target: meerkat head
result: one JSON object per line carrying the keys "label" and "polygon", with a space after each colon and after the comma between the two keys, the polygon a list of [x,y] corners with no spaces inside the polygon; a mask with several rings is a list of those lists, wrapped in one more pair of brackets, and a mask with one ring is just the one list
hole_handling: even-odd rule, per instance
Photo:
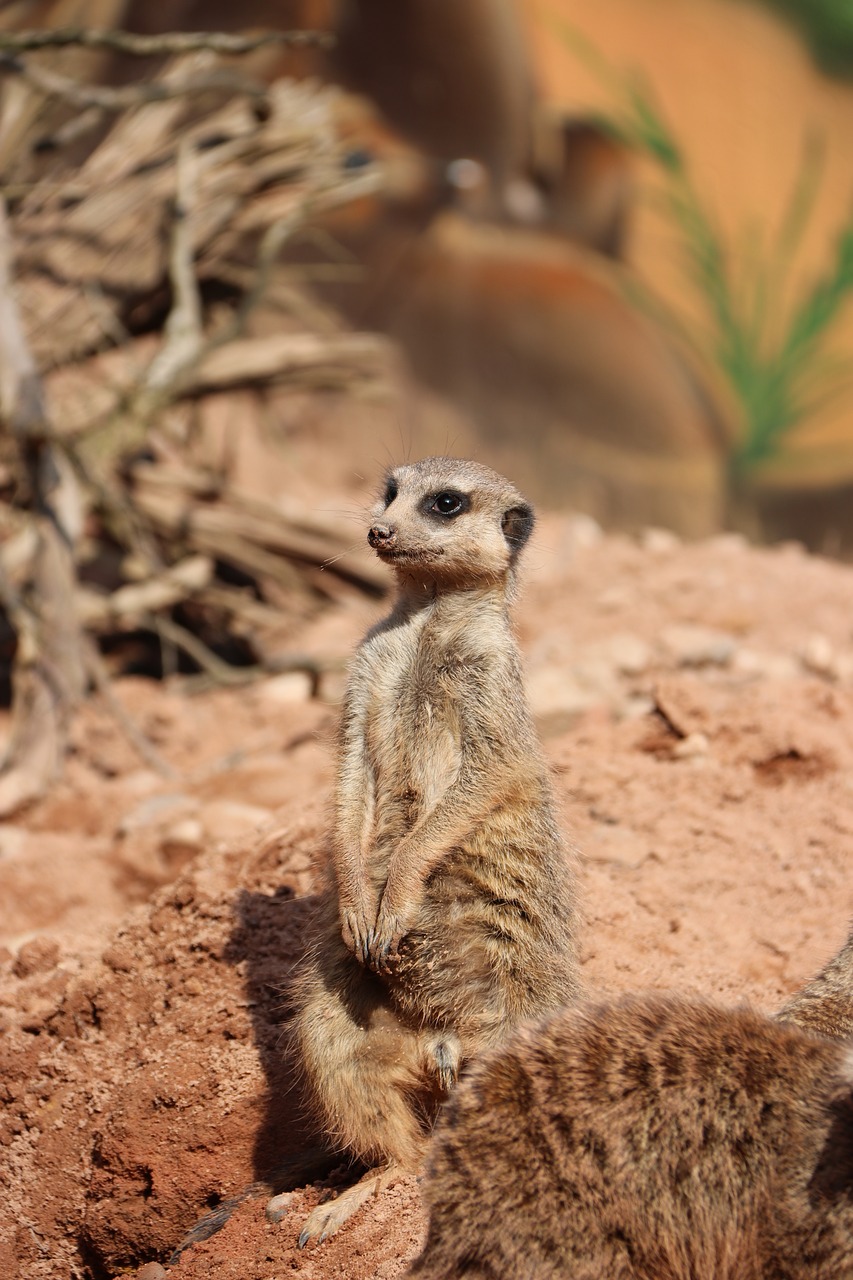
{"label": "meerkat head", "polygon": [[449,585],[469,586],[505,578],[512,573],[519,553],[529,537],[535,520],[532,507],[509,481],[487,467],[474,462],[438,457],[398,467],[388,473],[380,500],[374,509],[368,540],[381,559],[392,566],[399,575]]}

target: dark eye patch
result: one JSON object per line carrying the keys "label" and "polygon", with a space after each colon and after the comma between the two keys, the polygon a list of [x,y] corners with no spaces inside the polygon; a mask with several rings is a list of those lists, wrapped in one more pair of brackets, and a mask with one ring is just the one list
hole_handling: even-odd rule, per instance
{"label": "dark eye patch", "polygon": [[396,479],[390,478],[387,483],[384,498],[384,503],[386,508],[394,501],[398,494],[398,485]]}
{"label": "dark eye patch", "polygon": [[452,490],[445,490],[429,496],[424,500],[423,507],[425,513],[436,515],[449,519],[454,518],[470,510],[471,503],[468,495]]}

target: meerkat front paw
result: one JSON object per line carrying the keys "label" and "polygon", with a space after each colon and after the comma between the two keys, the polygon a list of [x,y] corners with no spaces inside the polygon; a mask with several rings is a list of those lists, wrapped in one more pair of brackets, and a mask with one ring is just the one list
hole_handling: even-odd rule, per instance
{"label": "meerkat front paw", "polygon": [[411,909],[395,908],[382,902],[375,923],[368,936],[366,963],[377,972],[384,972],[391,968],[393,960],[397,957],[399,944],[411,928],[413,913]]}
{"label": "meerkat front paw", "polygon": [[370,913],[364,903],[348,907],[342,904],[340,908],[341,932],[344,943],[360,963],[369,964],[369,952],[368,948],[372,923],[375,918],[375,911]]}

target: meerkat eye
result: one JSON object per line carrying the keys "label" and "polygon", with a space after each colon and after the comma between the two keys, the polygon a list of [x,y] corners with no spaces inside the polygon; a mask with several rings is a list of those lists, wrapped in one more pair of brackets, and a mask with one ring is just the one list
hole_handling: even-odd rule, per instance
{"label": "meerkat eye", "polygon": [[468,510],[470,506],[470,500],[466,495],[453,491],[444,491],[435,495],[430,504],[428,510],[445,517],[455,517]]}
{"label": "meerkat eye", "polygon": [[396,479],[390,478],[387,484],[384,496],[384,503],[386,508],[394,501],[398,494],[398,485]]}

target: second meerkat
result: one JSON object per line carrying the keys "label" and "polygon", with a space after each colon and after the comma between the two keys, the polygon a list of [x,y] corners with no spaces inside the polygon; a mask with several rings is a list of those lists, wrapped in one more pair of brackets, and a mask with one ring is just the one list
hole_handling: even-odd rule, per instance
{"label": "second meerkat", "polygon": [[720,1008],[695,999],[646,992],[564,1009],[524,1027],[473,1066],[438,1121],[424,1192],[431,1220],[424,1252],[405,1275],[422,1280],[613,1280],[853,1280],[853,1023],[853,927],[846,943],[825,969],[789,1000],[774,1020],[747,1008]]}
{"label": "second meerkat", "polygon": [[340,1146],[377,1170],[334,1200],[317,1207],[306,1223],[299,1242],[332,1234],[366,1198],[402,1169],[418,1168],[436,1110],[466,1059],[502,1041],[518,1023],[571,1002],[579,994],[574,877],[554,819],[551,786],[523,691],[519,656],[508,613],[518,555],[533,529],[533,509],[510,482],[482,465],[445,458],[431,458],[390,472],[367,538],[396,575],[398,591],[392,612],[368,633],[353,659],[341,726],[331,883],[322,899],[315,938],[296,993],[295,1036],[320,1119]]}

